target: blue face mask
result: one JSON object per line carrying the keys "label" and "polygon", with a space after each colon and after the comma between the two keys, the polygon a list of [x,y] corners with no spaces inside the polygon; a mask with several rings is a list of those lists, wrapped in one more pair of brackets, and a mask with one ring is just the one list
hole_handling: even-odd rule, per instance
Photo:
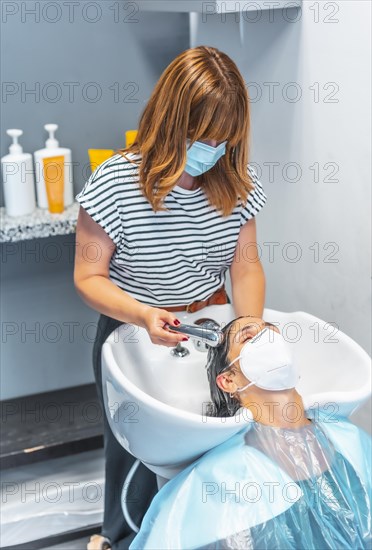
{"label": "blue face mask", "polygon": [[[185,169],[186,172],[193,176],[197,176],[202,174],[212,168],[221,157],[225,154],[227,141],[225,141],[216,147],[213,147],[201,142],[197,141],[187,150],[187,159]],[[190,140],[187,138],[187,147],[189,146]]]}

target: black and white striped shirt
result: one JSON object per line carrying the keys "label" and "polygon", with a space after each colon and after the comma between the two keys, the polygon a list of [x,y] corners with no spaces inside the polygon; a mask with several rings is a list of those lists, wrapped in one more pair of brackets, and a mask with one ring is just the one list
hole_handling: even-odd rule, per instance
{"label": "black and white striped shirt", "polygon": [[[215,208],[211,207],[202,188],[187,190],[176,185],[165,198],[164,206],[171,210],[154,212],[150,204],[141,192],[138,183],[138,167],[127,160],[120,154],[116,154],[97,167],[75,198],[93,219],[101,226],[116,245],[116,249],[110,261],[109,279],[137,300],[155,307],[183,305],[206,299],[225,282],[226,272],[232,262],[241,226],[256,215],[268,200],[253,168],[248,163],[248,169],[256,188],[250,193],[246,206],[242,207],[239,201],[231,215],[224,218]],[[131,155],[130,159],[137,160],[142,157]]]}

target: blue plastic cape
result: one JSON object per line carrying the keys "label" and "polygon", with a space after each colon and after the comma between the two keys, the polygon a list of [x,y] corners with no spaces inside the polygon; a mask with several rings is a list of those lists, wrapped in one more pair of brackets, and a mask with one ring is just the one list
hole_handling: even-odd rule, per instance
{"label": "blue plastic cape", "polygon": [[254,422],[233,437],[206,453],[162,487],[153,500],[142,522],[141,529],[130,545],[130,550],[253,549],[266,550],[305,549],[350,549],[354,550],[371,548],[371,437],[344,417],[328,418],[323,412],[307,410],[307,417],[312,420],[311,424],[295,429],[274,428]]}

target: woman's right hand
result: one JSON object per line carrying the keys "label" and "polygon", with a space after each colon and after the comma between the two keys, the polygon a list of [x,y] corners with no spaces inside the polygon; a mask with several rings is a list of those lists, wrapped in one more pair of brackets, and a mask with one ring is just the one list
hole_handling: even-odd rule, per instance
{"label": "woman's right hand", "polygon": [[152,343],[170,347],[175,347],[180,342],[189,340],[189,338],[181,333],[171,332],[163,326],[167,323],[175,326],[180,324],[180,322],[174,314],[164,309],[148,306],[142,316],[142,325],[147,331],[151,339]]}

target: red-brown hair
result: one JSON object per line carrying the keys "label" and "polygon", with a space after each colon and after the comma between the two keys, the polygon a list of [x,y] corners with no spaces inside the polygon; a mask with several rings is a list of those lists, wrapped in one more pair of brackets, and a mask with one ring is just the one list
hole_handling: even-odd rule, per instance
{"label": "red-brown hair", "polygon": [[236,65],[229,56],[214,47],[200,46],[186,50],[177,56],[164,71],[157,83],[140,118],[136,140],[131,146],[116,151],[125,157],[127,153],[140,154],[139,179],[142,192],[152,206],[153,210],[167,210],[163,204],[163,200],[172,189],[184,171],[186,162],[186,137],[193,143],[197,140],[213,139],[220,142],[227,140],[226,152],[212,168],[196,178],[196,182],[202,187],[211,205],[221,212],[223,216],[230,215],[237,204],[238,198],[244,204],[254,187],[248,171],[249,134],[250,126],[249,99],[245,83]]}

